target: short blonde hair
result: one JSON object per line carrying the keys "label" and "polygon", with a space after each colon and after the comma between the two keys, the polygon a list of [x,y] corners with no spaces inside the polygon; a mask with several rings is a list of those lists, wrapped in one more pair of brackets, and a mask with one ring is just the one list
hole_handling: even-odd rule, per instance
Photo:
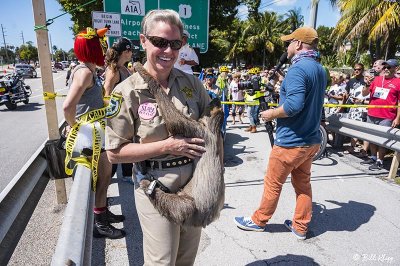
{"label": "short blonde hair", "polygon": [[332,77],[336,79],[337,80],[339,80],[341,76],[339,72],[335,71],[330,71],[330,77]]}
{"label": "short blonde hair", "polygon": [[241,74],[242,73],[237,72],[235,73],[234,73],[232,77],[235,78],[239,78],[240,80]]}
{"label": "short blonde hair", "polygon": [[160,9],[158,10],[152,10],[148,12],[142,20],[141,31],[142,34],[146,35],[154,28],[154,24],[161,21],[165,23],[177,26],[179,29],[181,37],[183,34],[183,24],[180,18],[178,13],[176,11],[169,9]]}

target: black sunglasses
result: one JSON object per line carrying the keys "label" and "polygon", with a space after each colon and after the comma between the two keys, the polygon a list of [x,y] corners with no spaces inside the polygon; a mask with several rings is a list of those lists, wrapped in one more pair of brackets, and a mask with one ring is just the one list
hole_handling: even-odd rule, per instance
{"label": "black sunglasses", "polygon": [[354,68],[354,71],[362,71],[362,68]]}
{"label": "black sunglasses", "polygon": [[385,67],[384,65],[382,69],[388,69],[388,70],[392,69],[392,66],[388,65],[385,65]]}
{"label": "black sunglasses", "polygon": [[145,37],[149,40],[151,44],[158,48],[164,48],[168,47],[168,45],[170,46],[172,50],[179,50],[182,46],[183,42],[180,40],[168,40],[164,38],[156,36],[149,36],[145,35]]}

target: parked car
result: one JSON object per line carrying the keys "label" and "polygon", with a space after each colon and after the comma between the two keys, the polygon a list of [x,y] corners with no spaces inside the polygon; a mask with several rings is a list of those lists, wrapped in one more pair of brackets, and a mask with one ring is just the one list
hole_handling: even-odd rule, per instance
{"label": "parked car", "polygon": [[64,68],[63,64],[59,62],[55,62],[54,64],[54,68],[60,70],[64,70]]}
{"label": "parked car", "polygon": [[68,61],[61,61],[62,65],[63,65],[64,69],[69,67],[69,65],[70,65]]}
{"label": "parked car", "polygon": [[26,77],[35,78],[37,77],[37,73],[35,69],[35,68],[28,64],[16,64],[14,70],[15,73],[20,72],[22,76]]}

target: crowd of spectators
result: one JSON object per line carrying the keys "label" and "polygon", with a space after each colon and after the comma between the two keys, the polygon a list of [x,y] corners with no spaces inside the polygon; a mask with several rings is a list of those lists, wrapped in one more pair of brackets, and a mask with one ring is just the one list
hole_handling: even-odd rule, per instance
{"label": "crowd of spectators", "polygon": [[[400,69],[398,60],[394,59],[385,60],[380,59],[375,61],[371,67],[366,67],[361,63],[354,64],[351,74],[338,71],[329,71],[329,79],[326,90],[325,101],[326,106],[324,113],[325,117],[335,114],[339,114],[353,120],[378,124],[390,127],[398,127],[398,122],[397,108],[367,108],[363,106],[371,103],[375,105],[397,105],[400,98]],[[206,89],[212,98],[217,97],[230,102],[229,113],[232,117],[232,125],[238,123],[243,124],[245,113],[249,119],[249,126],[244,130],[253,133],[257,132],[259,110],[256,105],[250,105],[246,107],[243,102],[252,102],[246,89],[241,88],[241,83],[251,80],[254,75],[259,76],[262,96],[271,101],[277,102],[281,83],[285,75],[285,69],[274,74],[274,68],[254,72],[255,68],[244,70],[233,69],[223,66],[218,69],[210,68],[203,70],[199,77],[203,82]],[[350,146],[346,147],[345,153],[350,153],[366,160],[361,163],[369,165],[369,170],[378,170],[382,168],[382,162],[385,152],[383,148],[377,148],[365,141],[350,138]],[[336,135],[332,132],[328,132],[330,143],[335,143]],[[271,80],[271,75],[275,76]],[[374,120],[376,117],[379,121]]]}

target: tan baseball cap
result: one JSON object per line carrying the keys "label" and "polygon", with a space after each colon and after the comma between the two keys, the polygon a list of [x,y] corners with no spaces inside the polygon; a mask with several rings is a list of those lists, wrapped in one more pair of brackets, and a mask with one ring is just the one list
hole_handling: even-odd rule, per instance
{"label": "tan baseball cap", "polygon": [[302,27],[295,30],[295,31],[288,35],[281,36],[281,40],[284,41],[298,40],[302,42],[307,44],[311,44],[318,40],[318,36],[317,32],[314,28],[308,27]]}

